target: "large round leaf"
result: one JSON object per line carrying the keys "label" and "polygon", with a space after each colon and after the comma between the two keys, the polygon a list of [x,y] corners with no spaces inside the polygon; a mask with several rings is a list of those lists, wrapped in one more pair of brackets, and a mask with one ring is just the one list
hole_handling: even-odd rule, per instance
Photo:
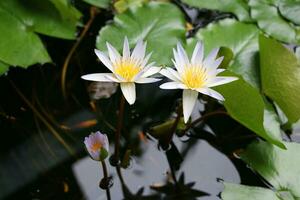
{"label": "large round leaf", "polygon": [[281,16],[275,3],[271,2],[264,1],[258,0],[249,0],[249,4],[251,8],[251,15],[257,22],[259,27],[265,32],[269,35],[279,40],[290,43],[300,43],[300,39],[299,32],[297,31],[295,26],[294,26],[283,18]]}
{"label": "large round leaf", "polygon": [[106,51],[106,42],[109,42],[119,50],[122,49],[124,37],[127,36],[131,47],[136,44],[138,40],[142,39],[147,41],[147,52],[153,52],[152,56],[152,60],[157,62],[159,64],[166,65],[171,64],[172,53],[172,49],[178,41],[183,41],[185,37],[185,21],[182,13],[175,5],[168,3],[151,2],[143,6],[131,8],[122,14],[116,15],[112,24],[106,26],[100,30],[96,45],[98,49]]}
{"label": "large round leaf", "polygon": [[0,7],[0,31],[1,35],[0,40],[0,60],[11,65],[15,65],[25,67],[37,63],[43,63],[51,61],[47,52],[38,36],[32,32],[22,23],[16,18],[12,14]]}
{"label": "large round leaf", "polygon": [[[215,89],[223,95],[225,99],[224,104],[225,107],[230,116],[242,124],[246,127],[265,139],[274,144],[282,148],[285,148],[281,140],[280,126],[278,118],[273,109],[272,106],[268,105],[258,91],[248,83],[244,81],[242,77],[239,77],[239,80],[233,82],[225,85],[217,86]],[[224,75],[233,76],[237,76],[236,74],[229,72],[221,74]]]}
{"label": "large round leaf", "polygon": [[8,71],[9,65],[6,64],[0,61],[0,76],[6,72]]}
{"label": "large round leaf", "polygon": [[272,190],[264,188],[258,187],[254,187],[241,185],[235,184],[225,183],[224,186],[224,190],[221,195],[222,199],[225,200],[283,200],[279,198],[278,198],[276,194]]}
{"label": "large round leaf", "polygon": [[260,56],[261,74],[262,88],[264,93],[276,102],[286,115],[291,122],[296,122],[300,117],[300,64],[293,52],[290,51],[278,42],[272,39],[261,36],[259,41],[260,49]]}
{"label": "large round leaf", "polygon": [[97,7],[104,8],[108,8],[112,0],[82,0],[85,1],[87,3],[88,3]]}
{"label": "large round leaf", "polygon": [[196,35],[196,38],[203,41],[205,45],[205,52],[208,53],[214,48],[222,46],[230,48],[233,51],[234,55],[233,59],[228,68],[230,70],[236,73],[241,75],[249,83],[257,88],[259,88],[260,83],[258,70],[257,68],[259,63],[257,58],[258,50],[258,35],[259,31],[255,25],[247,24],[231,19],[226,19],[220,21],[216,23],[213,23],[202,29],[200,29]]}
{"label": "large round leaf", "polygon": [[10,0],[8,1],[0,1],[0,7],[1,7],[21,21],[27,28],[29,30],[33,31],[47,35],[67,39],[74,39],[76,35],[76,24],[81,14],[73,7],[69,5],[65,2],[61,0],[42,0],[44,1],[36,0],[29,0],[25,1],[19,0]]}
{"label": "large round leaf", "polygon": [[241,155],[242,160],[244,161],[252,168],[256,171],[277,190],[278,193],[285,191],[295,197],[295,199],[300,199],[300,161],[299,153],[300,151],[300,144],[294,143],[290,143],[284,142],[285,147],[286,145],[287,150],[282,150],[271,144],[262,141],[251,144]]}
{"label": "large round leaf", "polygon": [[249,15],[249,8],[246,2],[242,0],[233,0],[235,1],[229,0],[181,0],[185,3],[191,6],[199,8],[211,9],[212,10],[217,10],[225,12],[230,12],[236,15],[239,19],[239,20],[246,21],[251,21],[251,19]]}
{"label": "large round leaf", "polygon": [[296,24],[300,25],[300,1],[290,0],[283,0],[279,2],[279,9],[281,14],[286,18]]}

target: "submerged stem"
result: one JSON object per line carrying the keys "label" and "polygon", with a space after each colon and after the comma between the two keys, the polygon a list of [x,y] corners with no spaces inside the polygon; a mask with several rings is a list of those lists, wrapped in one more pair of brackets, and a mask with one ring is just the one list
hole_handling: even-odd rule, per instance
{"label": "submerged stem", "polygon": [[214,111],[209,113],[208,113],[198,118],[186,126],[186,127],[183,132],[184,133],[188,131],[188,130],[196,125],[200,122],[203,121],[212,116],[219,115],[227,115],[229,114],[225,111]]}
{"label": "submerged stem", "polygon": [[107,168],[105,161],[101,161],[103,172],[104,179],[106,183],[104,184],[106,184],[105,191],[106,189],[107,200],[111,200],[110,190],[109,187],[110,187],[109,184],[109,180]]}
{"label": "submerged stem", "polygon": [[123,95],[122,94],[120,101],[118,117],[117,127],[115,135],[115,148],[114,157],[117,162],[119,166],[119,157],[120,145],[121,131],[123,124],[123,117],[124,113],[125,99]]}

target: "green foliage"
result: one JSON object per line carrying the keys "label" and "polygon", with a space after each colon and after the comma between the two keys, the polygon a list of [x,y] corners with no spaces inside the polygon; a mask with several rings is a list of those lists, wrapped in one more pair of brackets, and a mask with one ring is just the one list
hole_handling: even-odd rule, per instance
{"label": "green foliage", "polygon": [[[257,22],[259,27],[266,33],[275,38],[284,42],[293,43],[300,43],[299,33],[300,32],[296,30],[300,28],[292,24],[282,17],[278,10],[279,10],[276,4],[277,1],[273,1],[267,2],[269,1],[255,0],[249,0],[249,4],[251,8],[251,15]],[[287,4],[281,4],[281,12],[286,14],[286,16],[300,18],[300,12],[296,13],[291,10],[289,6],[284,6]],[[285,13],[289,13],[288,15]],[[283,1],[284,2],[287,0]]]}
{"label": "green foliage", "polygon": [[45,63],[50,61],[50,58],[43,44],[38,36],[28,29],[29,28],[6,10],[0,7],[0,30],[1,34],[0,41],[0,60],[11,65],[25,67],[37,63]]}
{"label": "green foliage", "polygon": [[151,2],[143,6],[132,8],[121,14],[116,15],[114,19],[114,23],[106,26],[100,30],[97,40],[96,45],[98,49],[106,51],[106,42],[109,42],[120,50],[122,49],[124,37],[127,36],[131,47],[136,44],[137,41],[141,39],[147,41],[147,52],[153,52],[151,59],[161,65],[167,65],[171,64],[172,52],[172,48],[176,45],[178,41],[184,41],[185,33],[185,21],[182,13],[174,4],[166,3]]}
{"label": "green foliage", "polygon": [[294,23],[298,25],[300,25],[300,1],[290,0],[282,0],[284,1],[279,1],[279,10],[281,14],[282,15],[287,19]]}
{"label": "green foliage", "polygon": [[283,200],[277,197],[277,196],[272,190],[264,188],[258,187],[254,187],[241,185],[228,183],[225,183],[224,186],[225,186],[224,190],[221,195],[222,199],[225,200],[272,200]]}
{"label": "green foliage", "polygon": [[97,7],[102,8],[108,8],[111,2],[111,0],[82,0],[85,2]]}
{"label": "green foliage", "polygon": [[204,0],[183,0],[183,2],[191,6],[199,8],[211,9],[212,10],[217,10],[225,12],[229,12],[234,14],[242,21],[251,21],[249,14],[249,8],[246,2],[242,0],[234,0],[236,1],[228,0],[208,0],[210,1]]}
{"label": "green foliage", "polygon": [[[222,195],[223,200],[246,199],[274,199],[285,200],[289,199],[294,200],[300,199],[300,190],[299,186],[300,182],[300,178],[298,175],[300,172],[299,164],[300,166],[300,158],[298,154],[300,150],[300,145],[296,143],[292,143],[284,142],[284,144],[287,148],[287,150],[282,150],[271,144],[262,141],[258,142],[255,142],[248,146],[248,148],[241,155],[242,160],[247,163],[250,167],[256,171],[267,181],[274,187],[274,191],[262,188],[243,186],[236,185],[232,184],[225,184],[225,189]],[[248,198],[245,196],[251,192],[254,192]],[[237,198],[239,197],[246,197],[244,198]]]}
{"label": "green foliage", "polygon": [[[217,85],[216,90],[222,94],[225,98],[224,105],[226,109],[230,116],[257,134],[270,142],[284,149],[284,145],[282,144],[280,132],[280,126],[278,118],[271,106],[269,106],[265,103],[263,98],[257,90],[244,80],[241,76],[240,79],[229,84],[218,86]],[[232,76],[238,76],[231,72],[225,72],[221,75]]]}
{"label": "green foliage", "polygon": [[260,85],[259,75],[257,67],[259,63],[257,62],[258,46],[258,37],[259,31],[255,25],[247,24],[231,19],[225,19],[216,23],[212,23],[197,32],[196,38],[203,41],[205,45],[205,53],[210,52],[213,48],[217,48],[221,46],[230,48],[234,55],[232,60],[228,67],[228,69],[240,75],[248,82],[253,86],[259,89]]}
{"label": "green foliage", "polygon": [[5,73],[8,71],[9,65],[6,64],[0,61],[0,75],[1,75]]}
{"label": "green foliage", "polygon": [[132,7],[138,6],[142,6],[143,4],[144,3],[150,1],[148,0],[118,0],[114,5],[114,6],[117,11],[117,12],[121,13]]}
{"label": "green foliage", "polygon": [[300,66],[299,62],[294,54],[275,40],[271,39],[261,36],[259,41],[260,51],[260,60],[261,70],[262,88],[264,93],[275,101],[283,111],[291,122],[296,122],[300,117],[300,86]]}
{"label": "green foliage", "polygon": [[44,1],[34,0],[30,0],[25,2],[20,0],[11,0],[9,1],[0,1],[0,29],[1,33],[0,44],[0,60],[10,65],[16,66],[27,67],[33,64],[50,62],[51,60],[41,40],[35,32],[65,39],[75,39],[76,26],[77,22],[81,15],[80,13],[65,0],[48,0]]}

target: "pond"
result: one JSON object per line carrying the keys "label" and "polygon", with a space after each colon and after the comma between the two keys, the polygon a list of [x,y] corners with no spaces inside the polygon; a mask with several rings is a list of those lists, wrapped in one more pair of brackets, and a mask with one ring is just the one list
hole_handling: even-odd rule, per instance
{"label": "pond", "polygon": [[[299,139],[300,133],[300,70],[299,30],[300,4],[297,0],[274,1],[270,2],[254,0],[232,2],[192,0],[173,1],[145,0],[86,0],[80,1],[54,0],[42,2],[31,0],[26,5],[20,0],[0,2],[0,86],[1,92],[0,104],[0,199],[74,199],[101,200],[107,199],[222,200],[259,199],[274,200],[300,199]],[[97,134],[107,134],[109,144],[105,139],[84,143],[90,135]]]}

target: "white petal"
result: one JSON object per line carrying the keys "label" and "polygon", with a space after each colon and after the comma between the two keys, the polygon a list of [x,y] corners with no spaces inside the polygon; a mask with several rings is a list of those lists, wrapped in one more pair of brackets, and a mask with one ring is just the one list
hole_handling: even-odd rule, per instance
{"label": "white petal", "polygon": [[161,68],[162,67],[155,67],[153,66],[151,67],[144,71],[144,72],[141,77],[145,78],[149,76],[153,75],[159,72],[160,72]]}
{"label": "white petal", "polygon": [[222,72],[226,70],[221,68],[219,69],[217,69],[217,74],[221,73]]}
{"label": "white petal", "polygon": [[197,43],[193,52],[192,58],[191,61],[192,64],[202,64],[203,60],[204,53],[204,49],[202,44],[201,42],[197,42]]}
{"label": "white petal", "polygon": [[165,83],[159,86],[161,89],[185,89],[187,88],[184,84],[176,82],[169,82]]}
{"label": "white petal", "polygon": [[175,60],[172,59],[172,63],[173,62],[176,69],[179,73],[182,73],[184,69],[183,69],[185,65],[185,63],[180,59],[176,50],[174,48],[173,50],[174,58]]}
{"label": "white petal", "polygon": [[111,77],[115,76],[111,73],[95,73],[91,74],[83,75],[81,78],[85,80],[93,81],[104,82],[112,82],[112,80],[107,77]]}
{"label": "white petal", "polygon": [[134,81],[137,83],[151,83],[160,81],[162,79],[152,78],[138,78],[140,79]]}
{"label": "white petal", "polygon": [[185,124],[188,120],[192,112],[196,102],[198,96],[198,92],[193,90],[184,90],[183,93],[183,108],[184,120]]}
{"label": "white petal", "polygon": [[201,88],[196,90],[201,93],[212,97],[218,100],[223,101],[225,100],[223,96],[219,93],[214,90],[213,90],[209,88]]}
{"label": "white petal", "polygon": [[[150,53],[142,60],[141,65],[142,68],[146,66],[152,54],[152,52]],[[154,62],[153,61],[153,63],[154,63]]]}
{"label": "white petal", "polygon": [[130,105],[134,104],[134,103],[136,99],[136,93],[135,84],[133,83],[120,83],[120,86],[123,94],[125,98]]}
{"label": "white petal", "polygon": [[111,62],[107,56],[102,52],[96,49],[94,51],[97,56],[100,60],[110,71],[114,72],[113,70],[113,66]]}
{"label": "white petal", "polygon": [[224,57],[222,56],[223,57],[219,57],[218,59],[211,61],[213,62],[207,63],[204,67],[207,69],[208,73],[207,71],[208,76],[214,76],[218,73],[217,69],[223,60]]}
{"label": "white petal", "polygon": [[161,70],[160,73],[161,74],[166,77],[174,81],[179,82],[180,82],[180,78],[178,74],[178,72],[176,72],[176,71],[172,69],[167,67],[167,68]]}
{"label": "white petal", "polygon": [[146,47],[146,43],[144,44],[145,43],[141,40],[139,40],[136,45],[131,55],[131,57],[132,57],[137,60],[141,60],[145,57]]}
{"label": "white petal", "polygon": [[118,51],[111,45],[107,42],[106,44],[108,49],[109,56],[112,63],[115,63],[119,61],[121,57]]}
{"label": "white petal", "polygon": [[203,63],[204,67],[208,67],[207,68],[214,62],[219,50],[219,48],[215,48],[217,49],[213,49],[210,54],[206,57]]}
{"label": "white petal", "polygon": [[107,152],[109,152],[109,142],[108,138],[106,134],[104,134],[105,139],[104,143],[104,147]]}
{"label": "white petal", "polygon": [[188,56],[187,56],[186,52],[182,46],[181,43],[177,43],[177,50],[179,58],[183,63],[188,64],[189,62]]}
{"label": "white petal", "polygon": [[231,77],[219,76],[215,78],[214,79],[211,83],[209,83],[205,86],[209,87],[212,87],[228,83],[239,79],[236,77]]}
{"label": "white petal", "polygon": [[110,80],[110,82],[117,82],[118,83],[123,81],[123,79],[116,74],[111,74],[113,75],[105,75],[106,78]]}
{"label": "white petal", "polygon": [[128,39],[129,38],[125,37],[123,47],[123,59],[127,60],[130,56],[130,49]]}

